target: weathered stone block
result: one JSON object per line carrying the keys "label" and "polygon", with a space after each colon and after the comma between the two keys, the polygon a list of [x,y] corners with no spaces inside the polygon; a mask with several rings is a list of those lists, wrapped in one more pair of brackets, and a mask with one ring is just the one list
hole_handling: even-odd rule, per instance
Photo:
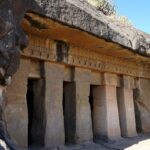
{"label": "weathered stone block", "polygon": [[65,67],[64,74],[64,81],[70,81],[71,83],[72,77],[72,68],[70,67]]}
{"label": "weathered stone block", "polygon": [[111,140],[118,140],[116,139],[120,138],[120,130],[119,119],[117,102],[116,89],[116,87],[114,86],[104,85],[106,86],[97,86],[97,88],[94,88],[93,95],[94,102],[93,113],[93,124],[94,134],[95,138],[107,138]]}
{"label": "weathered stone block", "polygon": [[149,93],[150,85],[150,80],[144,79],[139,79],[137,82],[137,87],[134,91],[134,98],[135,106],[136,122],[138,132],[142,132],[147,133],[145,132],[150,132],[150,91]]}
{"label": "weathered stone block", "polygon": [[76,82],[75,85],[76,85],[75,88],[76,94],[75,92],[76,104],[76,143],[81,143],[87,141],[89,141],[93,139],[92,127],[91,112],[89,101],[90,85],[89,83],[83,82]]}
{"label": "weathered stone block", "polygon": [[106,87],[102,87],[104,88],[105,95],[104,99],[105,98],[107,113],[106,120],[107,118],[107,134],[108,138],[112,140],[116,140],[116,139],[120,138],[120,127],[119,122],[118,107],[117,102],[116,87],[114,86],[104,86]]}
{"label": "weathered stone block", "polygon": [[75,68],[73,71],[73,80],[75,81],[88,82],[90,83],[91,81],[91,71],[86,69],[79,68]]}
{"label": "weathered stone block", "polygon": [[15,142],[20,146],[18,147],[22,147],[26,148],[28,144],[27,137],[28,139],[28,121],[27,108],[26,99],[19,97],[21,98],[23,102],[9,102],[9,104],[7,104],[7,106],[5,110],[5,112],[7,127],[8,131],[11,137],[14,141]]}
{"label": "weathered stone block", "polygon": [[137,135],[136,131],[135,116],[134,108],[133,97],[133,89],[129,88],[130,89],[123,87],[121,87],[117,89],[118,108],[119,110],[119,118],[120,122],[121,134],[123,137],[132,137]]}
{"label": "weathered stone block", "polygon": [[27,79],[29,74],[30,62],[28,59],[21,59],[21,62],[20,67],[18,71],[13,78],[12,84],[8,87],[7,92],[7,105],[5,111],[5,117],[8,131],[12,139],[17,142],[20,147],[27,147],[27,143],[28,119],[28,115],[26,99],[27,87]]}
{"label": "weathered stone block", "polygon": [[91,79],[91,84],[94,85],[101,85],[102,83],[102,74],[99,72],[92,72]]}
{"label": "weathered stone block", "polygon": [[117,75],[115,74],[108,73],[104,73],[103,76],[103,83],[101,84],[105,85],[109,85],[116,86],[118,85]]}
{"label": "weathered stone block", "polygon": [[46,82],[45,80],[46,85],[45,98],[45,102],[46,120],[45,139],[45,146],[48,147],[52,146],[63,145],[65,141],[64,136],[65,138],[64,131],[64,126],[63,107],[62,103],[63,97],[63,81],[64,69],[62,66],[62,65],[53,64],[49,62],[45,62],[45,76]]}
{"label": "weathered stone block", "polygon": [[121,80],[121,86],[128,89],[131,89],[135,88],[135,81],[133,77],[127,76],[123,76]]}

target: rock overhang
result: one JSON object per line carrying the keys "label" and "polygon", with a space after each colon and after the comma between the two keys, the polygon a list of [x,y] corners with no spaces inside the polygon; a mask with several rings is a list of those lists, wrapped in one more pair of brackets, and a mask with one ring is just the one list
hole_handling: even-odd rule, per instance
{"label": "rock overhang", "polygon": [[[40,15],[44,18],[55,21],[63,25],[68,26],[73,29],[76,29],[85,32],[94,37],[98,39],[100,39],[116,47],[116,44],[119,48],[117,49],[124,49],[124,50],[133,52],[133,55],[137,57],[137,55],[141,56],[148,57],[150,56],[150,35],[141,31],[130,26],[126,26],[113,21],[112,20],[108,18],[89,4],[84,0],[48,0],[50,1],[44,0],[33,0],[35,1],[30,1],[28,5],[28,9],[32,12],[34,12]],[[112,46],[111,49],[113,48]]]}

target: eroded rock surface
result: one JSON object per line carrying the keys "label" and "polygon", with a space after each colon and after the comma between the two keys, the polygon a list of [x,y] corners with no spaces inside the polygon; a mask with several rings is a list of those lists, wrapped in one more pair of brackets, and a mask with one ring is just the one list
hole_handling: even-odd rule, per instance
{"label": "eroded rock surface", "polygon": [[11,78],[15,73],[17,70],[19,66],[20,58],[20,50],[27,46],[27,38],[23,31],[22,30],[20,23],[24,16],[25,11],[26,1],[14,0],[0,0],[0,143],[1,149],[7,150],[11,149],[12,150],[18,150],[17,146],[13,143],[9,136],[7,132],[6,125],[3,116],[4,105],[5,91],[6,86],[11,83]]}
{"label": "eroded rock surface", "polygon": [[[22,30],[21,25],[20,25],[23,18],[24,18],[25,12],[30,11],[51,19],[55,20],[69,26],[82,30],[100,38],[102,38],[111,42],[117,43],[125,47],[129,48],[129,49],[145,56],[150,56],[150,36],[132,27],[124,26],[114,22],[106,17],[97,10],[91,6],[83,0],[32,0],[0,0],[0,84],[2,87],[2,92],[4,87],[10,83],[11,78],[17,70],[19,66],[20,58],[20,50],[27,46],[27,37]],[[15,144],[11,142],[4,124],[3,117],[1,117],[0,130],[0,139],[6,142],[6,146],[12,150],[16,150],[18,149]],[[137,105],[139,108],[139,112],[143,112],[143,107],[142,109]],[[3,111],[3,107],[1,104],[1,116]],[[0,94],[1,98],[3,98],[3,94]],[[141,121],[146,118],[142,117]],[[148,103],[148,110],[150,106]],[[149,114],[146,110],[145,112],[149,115]]]}
{"label": "eroded rock surface", "polygon": [[150,85],[150,81],[145,79],[139,79],[138,81],[138,85],[136,86],[138,86],[134,93],[135,107],[136,119],[137,125],[137,129],[139,132],[143,132],[145,133],[150,132],[150,125],[149,127],[150,121],[150,92],[149,93]]}
{"label": "eroded rock surface", "polygon": [[26,36],[22,30],[21,26],[20,25],[21,20],[23,17],[24,11],[22,7],[21,9],[21,4],[15,2],[18,2],[16,1],[7,0],[5,1],[1,0],[0,3],[0,84],[2,84],[0,85],[7,84],[7,80],[16,72],[19,66],[20,56],[20,49],[24,48],[27,44],[27,40]]}
{"label": "eroded rock surface", "polygon": [[136,53],[138,53],[145,56],[149,56],[150,54],[150,36],[147,34],[133,27],[124,25],[114,21],[108,18],[89,4],[84,0],[52,0],[46,1],[48,0],[33,0],[35,1],[31,1],[29,5],[30,9],[49,18],[53,19],[66,24],[67,25],[74,27],[87,32],[96,36],[100,38],[104,38],[104,39],[121,45],[128,48]]}

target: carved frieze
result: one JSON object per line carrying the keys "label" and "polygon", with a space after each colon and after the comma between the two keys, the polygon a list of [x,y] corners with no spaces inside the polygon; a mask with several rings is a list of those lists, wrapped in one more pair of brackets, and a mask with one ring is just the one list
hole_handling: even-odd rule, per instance
{"label": "carved frieze", "polygon": [[[82,67],[91,69],[92,70],[96,70],[102,72],[109,72],[118,74],[127,75],[135,77],[150,78],[150,67],[148,66],[145,67],[142,63],[136,62],[131,61],[120,58],[104,55],[94,51],[74,46],[70,45],[67,56],[68,57],[63,60],[61,60],[61,63],[65,63],[67,65]],[[41,37],[35,36],[31,35],[33,36],[30,36],[30,42],[29,47],[25,50],[23,51],[22,55],[28,57],[34,58],[47,61],[52,61],[56,62],[58,61],[58,57],[57,55],[59,50],[57,50],[57,45],[56,41],[48,39],[45,39]]]}

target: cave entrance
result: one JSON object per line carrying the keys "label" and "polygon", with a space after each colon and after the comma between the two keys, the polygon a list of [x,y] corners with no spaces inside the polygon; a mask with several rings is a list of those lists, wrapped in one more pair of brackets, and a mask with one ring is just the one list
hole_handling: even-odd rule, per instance
{"label": "cave entrance", "polygon": [[74,82],[64,82],[63,85],[63,109],[64,119],[65,135],[65,144],[67,145],[71,144],[75,144],[75,131],[76,117],[75,119],[76,115],[76,109],[75,105],[76,107],[75,100],[75,86]]}
{"label": "cave entrance", "polygon": [[136,102],[137,98],[138,100],[139,95],[139,91],[136,87],[134,90],[133,88],[133,92],[134,106],[135,115],[136,127],[137,133],[142,133],[142,125],[140,115],[141,117],[140,112],[140,111]]}
{"label": "cave entrance", "polygon": [[28,117],[28,144],[29,148],[31,146],[43,147],[44,145],[45,126],[45,119],[44,96],[45,87],[44,84],[44,80],[42,79],[28,79],[27,94],[27,99]]}
{"label": "cave entrance", "polygon": [[90,88],[89,101],[91,111],[91,115],[92,127],[92,131],[94,131],[94,123],[93,116],[94,118],[93,114],[94,116],[93,111],[94,107],[93,109],[94,101],[93,94],[93,90],[95,86],[93,85],[91,85]]}

